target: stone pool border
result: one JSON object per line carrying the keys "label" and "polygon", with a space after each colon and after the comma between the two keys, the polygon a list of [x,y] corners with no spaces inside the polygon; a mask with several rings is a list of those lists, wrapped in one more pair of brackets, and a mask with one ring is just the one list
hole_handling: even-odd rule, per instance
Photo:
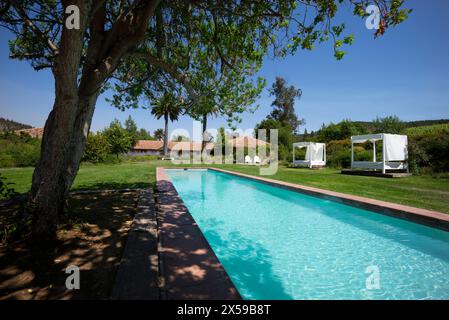
{"label": "stone pool border", "polygon": [[173,300],[199,299],[216,300],[240,300],[241,296],[193,218],[165,172],[165,167],[156,167],[156,187],[158,191],[157,200],[157,215],[159,234],[159,267],[162,280],[162,298]]}
{"label": "stone pool border", "polygon": [[309,195],[359,208],[394,217],[410,221],[443,230],[449,231],[449,215],[444,213],[435,211],[397,204],[379,200],[337,192],[280,181],[241,173],[217,168],[207,167],[207,169],[249,179],[273,186],[292,191]]}

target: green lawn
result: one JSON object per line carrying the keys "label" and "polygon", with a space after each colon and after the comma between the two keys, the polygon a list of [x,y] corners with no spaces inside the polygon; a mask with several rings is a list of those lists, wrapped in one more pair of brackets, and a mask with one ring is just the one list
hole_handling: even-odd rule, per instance
{"label": "green lawn", "polygon": [[[342,175],[339,170],[331,169],[314,170],[280,167],[276,175],[267,177],[275,179],[310,186],[387,201],[449,213],[449,178],[437,178],[429,176],[419,176],[397,179]],[[155,182],[155,167],[160,166],[174,166],[168,161],[153,161],[137,163],[126,163],[110,165],[82,165],[73,187],[74,190],[95,189],[131,188],[150,186]],[[15,183],[15,189],[19,192],[26,192],[30,186],[33,168],[14,168],[12,169],[0,169],[1,173],[11,182]],[[258,167],[239,165],[216,165],[217,167],[258,176]]]}

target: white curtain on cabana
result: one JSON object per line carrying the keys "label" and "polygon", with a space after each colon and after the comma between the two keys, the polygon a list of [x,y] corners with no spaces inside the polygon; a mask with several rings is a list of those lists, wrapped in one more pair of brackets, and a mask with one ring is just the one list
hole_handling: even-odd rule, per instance
{"label": "white curtain on cabana", "polygon": [[407,145],[408,141],[407,136],[403,135],[391,135],[385,134],[385,161],[402,161],[407,159],[408,157]]}
{"label": "white curtain on cabana", "polygon": [[[305,142],[293,143],[293,164],[312,167],[313,166],[324,166],[326,163],[326,147],[324,143]],[[295,159],[295,148],[306,148],[306,153],[304,159]]]}
{"label": "white curtain on cabana", "polygon": [[[385,134],[373,134],[369,135],[351,136],[351,168],[380,170],[384,173],[388,170],[408,170],[408,151],[407,153],[408,145],[408,141],[407,136],[403,135]],[[367,141],[373,142],[373,161],[354,161],[354,143],[363,143]],[[383,153],[381,161],[376,160],[376,147],[375,142],[381,140],[382,140],[383,146]]]}

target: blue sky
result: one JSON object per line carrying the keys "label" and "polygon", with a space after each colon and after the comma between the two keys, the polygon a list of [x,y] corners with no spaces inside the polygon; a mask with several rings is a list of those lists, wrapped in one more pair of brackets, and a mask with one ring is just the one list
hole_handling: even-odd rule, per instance
{"label": "blue sky", "polygon": [[[335,60],[330,44],[321,44],[311,52],[299,51],[296,55],[274,60],[267,58],[259,74],[266,78],[268,88],[277,76],[285,77],[287,81],[303,90],[303,96],[296,104],[297,115],[306,121],[305,127],[308,131],[318,129],[322,123],[337,122],[343,119],[362,120],[371,120],[378,116],[397,115],[404,120],[415,120],[449,118],[449,1],[445,0],[424,1],[420,0],[408,0],[406,6],[414,9],[408,20],[400,26],[388,30],[384,36],[374,39],[372,30],[366,29],[364,21],[351,15],[351,8],[346,5],[339,14],[338,19],[346,22],[347,28],[346,32],[355,34],[355,43],[347,49],[347,54],[342,61]],[[0,29],[0,116],[39,127],[43,126],[52,106],[54,95],[53,77],[49,71],[36,72],[25,62],[14,61],[8,58],[8,47],[7,40],[10,36],[4,29]],[[131,110],[123,112],[115,109],[106,102],[103,94],[98,101],[92,124],[92,130],[100,130],[116,118],[123,120],[130,115],[135,119],[138,125],[152,131],[163,126],[162,121],[155,120],[147,110]],[[244,130],[252,128],[270,112],[272,99],[265,88],[257,103],[261,107],[254,113],[245,113],[240,128]],[[171,129],[182,128],[192,131],[192,119],[184,117],[171,125]],[[222,118],[209,120],[209,127],[216,128],[226,123]]]}

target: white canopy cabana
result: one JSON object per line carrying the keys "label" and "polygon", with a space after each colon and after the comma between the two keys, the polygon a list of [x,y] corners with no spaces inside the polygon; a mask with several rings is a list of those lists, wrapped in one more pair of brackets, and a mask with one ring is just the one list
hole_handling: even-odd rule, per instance
{"label": "white canopy cabana", "polygon": [[[362,169],[381,170],[384,175],[387,170],[408,170],[408,153],[407,149],[408,145],[408,140],[406,135],[385,134],[381,133],[382,134],[374,134],[354,136],[351,137],[351,169]],[[365,141],[369,141],[373,143],[373,161],[354,161],[354,144],[367,142]],[[381,161],[377,161],[376,156],[376,141],[382,140],[382,157]]]}
{"label": "white canopy cabana", "polygon": [[[293,143],[293,164],[300,166],[306,166],[310,168],[314,166],[326,166],[326,146],[324,143],[304,142]],[[295,148],[306,148],[306,154],[304,159],[295,159]]]}

